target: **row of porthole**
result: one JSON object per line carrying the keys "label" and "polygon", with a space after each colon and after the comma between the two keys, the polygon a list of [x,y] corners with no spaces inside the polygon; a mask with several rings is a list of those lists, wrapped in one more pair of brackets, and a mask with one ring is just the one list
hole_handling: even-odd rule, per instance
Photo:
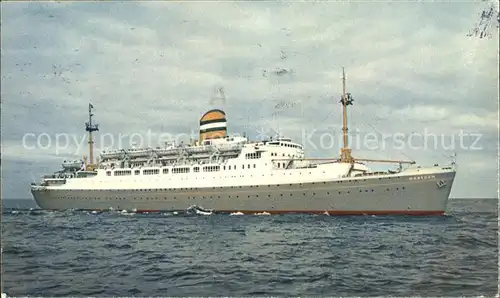
{"label": "row of porthole", "polygon": [[[118,170],[112,173],[111,171],[106,171],[107,176],[136,176],[141,174],[139,170],[134,170],[134,175],[132,175],[132,171],[120,171]],[[170,172],[173,174],[185,174],[190,173],[190,168],[175,168]],[[203,172],[217,172],[222,170],[219,165],[215,166],[207,166],[203,168]],[[147,169],[142,171],[142,175],[160,175],[159,169]],[[236,170],[237,165],[229,165],[227,170]],[[200,167],[194,167],[192,172],[199,173]],[[163,169],[162,174],[167,174],[169,173],[168,169]],[[247,169],[252,169],[251,164],[247,164]],[[243,164],[241,169],[245,169],[245,164]],[[253,168],[256,169],[256,164],[253,164]],[[226,170],[226,166],[223,166],[223,170]]]}
{"label": "row of porthole", "polygon": [[[344,182],[356,182],[360,181],[362,180],[361,179],[357,180],[348,180]],[[394,177],[387,177],[381,178],[383,177],[379,177],[378,180],[386,179],[390,179]],[[212,176],[213,179],[218,178],[222,178],[220,177]],[[237,176],[230,176],[229,178],[233,178],[237,178]],[[345,181],[337,181],[337,183],[341,183]],[[239,177],[245,177],[244,175],[240,175]],[[302,172],[299,172],[299,175],[302,175]],[[224,178],[228,178],[229,177],[228,176],[224,176]],[[402,177],[400,176],[396,177],[399,179]],[[292,175],[294,173],[289,173],[289,175]],[[270,176],[274,176],[274,174],[270,174]],[[195,180],[199,179],[196,176]],[[366,181],[366,179],[363,179],[362,181]],[[309,172],[309,174],[312,174],[312,172]],[[283,173],[283,175],[286,175],[286,173]],[[264,173],[262,176],[266,176]],[[205,179],[205,177],[202,177],[202,179]],[[250,176],[253,177],[253,175]],[[294,169],[289,169],[292,170]],[[173,179],[168,179],[171,180]]]}
{"label": "row of porthole", "polygon": [[[361,180],[348,180],[344,181],[336,181],[336,183],[341,183],[345,182],[349,183],[351,182],[355,183],[361,181]],[[229,177],[232,178],[237,178],[239,177],[233,176]],[[240,176],[240,178],[245,178],[245,176]],[[335,183],[335,181],[331,181],[330,183]],[[310,183],[313,185],[316,183],[314,182]],[[214,176],[211,178],[215,179],[216,177]],[[277,184],[279,185],[274,185],[279,187],[281,185]],[[299,186],[302,186],[302,183],[300,183]],[[229,178],[226,176],[224,176],[224,178]],[[363,179],[362,181],[366,181],[366,179]],[[387,179],[391,179],[389,176]],[[379,178],[380,181],[383,178]],[[326,184],[326,182],[323,182],[323,184]],[[259,187],[257,184],[255,187]],[[252,175],[251,175],[250,178],[254,176]],[[273,174],[269,175],[272,176],[273,176]],[[184,180],[182,177],[181,180]],[[197,180],[198,180],[198,178],[194,179]],[[266,175],[262,175],[263,177]],[[204,177],[201,179],[205,179]],[[169,179],[169,181],[171,180],[173,179]],[[185,180],[189,180],[191,179],[187,179]],[[221,187],[219,188],[223,188],[225,187]],[[292,186],[292,184],[289,185]],[[322,182],[317,182],[320,183]],[[399,176],[398,178],[400,178]],[[102,180],[101,182],[103,182]],[[231,188],[233,188],[232,186]],[[284,174],[285,176],[285,173]],[[291,176],[291,173],[290,174]],[[241,186],[240,187],[241,189]]]}
{"label": "row of porthole", "polygon": [[[237,178],[237,176],[225,176],[222,178]],[[120,177],[127,176],[129,175],[116,175],[112,177]],[[222,177],[212,176],[212,179],[220,178]],[[196,177],[193,179],[197,180],[200,178]],[[337,181],[337,183],[341,183],[344,181]],[[262,173],[262,177],[264,177],[267,175],[263,174]],[[239,177],[245,177],[244,175],[240,175]],[[207,177],[201,177],[201,179],[205,179]],[[302,172],[299,172],[299,175],[302,175]],[[269,176],[274,176],[274,174],[270,174]],[[283,175],[286,175],[287,173],[283,173]],[[290,175],[294,174],[292,173],[288,173]],[[312,174],[312,172],[309,172],[309,174]],[[253,177],[253,175],[250,175],[250,177]],[[172,178],[169,178],[169,180],[172,180]],[[380,181],[383,178],[379,178]],[[363,179],[363,181],[366,181],[366,179]],[[348,182],[351,182],[351,180],[348,180]],[[355,182],[359,180],[353,180]],[[149,174],[145,174],[146,176]],[[110,176],[112,175],[108,175],[106,176]],[[188,179],[192,179],[194,178],[190,178]],[[183,179],[183,177],[180,178]],[[390,179],[390,178],[391,177],[387,178]],[[152,173],[151,175],[153,175]],[[134,176],[136,176],[135,174]],[[361,181],[360,179],[359,181]]]}
{"label": "row of porthole", "polygon": [[[106,200],[127,200],[124,198],[103,198]],[[132,200],[138,200],[138,199],[142,200],[146,199],[147,200],[158,200],[154,198],[135,198]],[[338,194],[350,194],[350,191],[344,192],[338,191]],[[188,197],[188,199],[196,199],[196,197]],[[74,197],[70,197],[70,199],[79,199],[75,197]],[[365,188],[365,192],[369,192],[369,190]],[[291,194],[290,192],[289,197],[293,196],[292,192]],[[211,196],[210,197],[206,197],[211,199],[215,197]],[[83,198],[86,199],[97,199],[95,198]],[[313,192],[312,195],[314,196],[317,194]],[[326,192],[327,195],[330,195],[330,192]],[[303,197],[304,196],[308,195],[305,193],[303,193]],[[248,195],[248,199],[249,198],[253,197],[250,195]],[[386,191],[390,191],[389,187],[388,189],[387,187]],[[255,195],[256,198],[260,197],[258,196],[260,195]],[[374,192],[374,189],[371,189],[371,192]],[[271,196],[269,193],[268,195],[269,199]],[[283,194],[280,194],[280,197],[283,197]],[[163,198],[166,200],[169,198],[165,197]],[[402,186],[402,190],[406,189]],[[204,195],[201,199],[205,199]],[[216,197],[220,199],[220,195]],[[232,198],[232,196],[228,196],[228,198]],[[358,191],[363,193],[363,190]],[[237,195],[236,198],[237,198],[241,197]],[[400,188],[396,188],[397,191]],[[173,197],[174,200],[177,197]]]}
{"label": "row of porthole", "polygon": [[[392,189],[388,188],[387,187],[386,191],[390,191]],[[369,190],[367,189],[365,189],[365,192],[369,192]],[[399,187],[395,189],[395,190],[399,191]],[[361,190],[360,188],[359,192],[363,192],[362,188]],[[405,190],[405,187],[400,188],[403,190]],[[374,192],[374,189],[371,189],[371,192]],[[337,192],[340,194],[341,194],[341,192]],[[350,193],[349,191],[346,193]]]}
{"label": "row of porthole", "polygon": [[[105,189],[100,191],[146,191],[150,192],[154,191],[158,192],[163,191],[173,191],[178,190],[183,191],[190,190],[188,191],[196,190],[200,190],[200,188],[176,188],[178,189]],[[211,189],[217,189],[232,188],[230,189],[239,188],[243,188],[243,186],[231,186],[229,187],[212,187]],[[245,188],[259,188],[259,185],[251,185],[249,186],[245,186]],[[275,186],[280,187],[280,183],[276,185],[267,185],[267,187]],[[297,185],[291,184],[288,185],[291,186],[295,186]],[[202,189],[210,189],[209,187],[205,188],[201,188]],[[390,188],[387,188],[386,191],[390,191]],[[405,190],[405,186],[400,189]],[[299,186],[303,186],[302,182]],[[312,185],[316,184],[313,181]],[[368,192],[368,189],[366,189],[365,192]],[[396,188],[397,191],[400,188]],[[359,190],[360,193],[363,190]],[[285,186],[287,185],[283,185],[281,186]],[[372,192],[374,191],[372,188]],[[323,183],[326,184],[326,182]]]}
{"label": "row of porthole", "polygon": [[[212,176],[212,179],[216,179],[225,178],[223,179],[232,178],[238,178],[238,176],[226,176],[222,177],[218,176]],[[245,175],[240,175],[239,178],[245,178]],[[193,178],[191,177],[187,179],[185,180],[193,180]],[[195,177],[194,180],[198,180],[201,179],[197,177]],[[124,177],[121,175],[119,176],[112,176],[115,177]],[[207,177],[201,177],[201,178],[202,179],[209,178]],[[264,177],[267,175],[263,174],[262,173],[262,177]],[[184,180],[184,176],[179,179]],[[170,181],[173,179],[171,178],[167,179]],[[274,174],[270,174],[270,176],[274,176]],[[287,173],[290,175],[292,175],[292,173]],[[283,175],[286,175],[286,173],[283,173]],[[299,175],[302,175],[302,173],[299,173]],[[253,177],[253,175],[250,175],[250,177]],[[312,174],[310,171],[309,174]],[[110,176],[109,174],[108,176]],[[174,180],[176,180],[175,178]]]}
{"label": "row of porthole", "polygon": [[[112,198],[106,197],[108,198],[100,198],[100,200],[126,200],[126,198]],[[131,200],[158,200],[158,198],[134,198]],[[71,197],[68,199],[76,199],[93,200],[97,200],[97,198],[86,198],[88,197],[83,198]],[[202,196],[201,199],[206,199],[210,198],[210,199],[214,198],[213,196],[207,197]],[[187,199],[196,199],[196,197],[187,197]],[[64,199],[64,197],[59,197],[59,199]],[[169,198],[165,197],[163,198],[166,200]],[[259,195],[255,195],[255,197],[259,197]],[[236,198],[239,198],[241,196],[236,196]],[[253,197],[249,195],[248,198]],[[216,197],[220,199],[220,196],[218,196]],[[271,195],[268,195],[268,197],[271,197]],[[228,198],[232,198],[230,195]],[[176,199],[176,197],[173,197],[173,199]],[[304,196],[306,195],[304,192]],[[315,195],[315,193],[312,194]],[[283,194],[280,195],[283,196]],[[292,194],[289,195],[292,196]]]}
{"label": "row of porthole", "polygon": [[[127,198],[113,198],[109,197],[103,198],[91,198],[87,197],[83,198],[73,197],[58,197],[58,199],[75,199],[94,200],[127,200]],[[133,200],[156,200],[158,199],[152,198],[133,198]],[[167,200],[168,198],[166,197],[163,199]],[[176,197],[172,197],[175,199],[176,199]]]}

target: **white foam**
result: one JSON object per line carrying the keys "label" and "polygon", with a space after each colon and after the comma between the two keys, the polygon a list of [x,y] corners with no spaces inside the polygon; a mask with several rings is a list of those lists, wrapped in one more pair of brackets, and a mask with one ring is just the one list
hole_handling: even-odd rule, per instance
{"label": "white foam", "polygon": [[203,207],[195,205],[191,205],[187,210],[187,212],[192,212],[193,210],[196,214],[201,215],[211,215],[213,212],[213,210],[203,208]]}
{"label": "white foam", "polygon": [[212,212],[207,212],[199,210],[195,210],[196,214],[203,215],[212,215]]}
{"label": "white foam", "polygon": [[5,293],[1,293],[1,298],[7,298],[7,294]]}
{"label": "white foam", "polygon": [[244,215],[244,213],[240,212],[234,212],[229,214],[232,216],[233,215]]}
{"label": "white foam", "polygon": [[254,215],[271,215],[271,214],[267,212],[264,212],[260,213],[254,213]]}

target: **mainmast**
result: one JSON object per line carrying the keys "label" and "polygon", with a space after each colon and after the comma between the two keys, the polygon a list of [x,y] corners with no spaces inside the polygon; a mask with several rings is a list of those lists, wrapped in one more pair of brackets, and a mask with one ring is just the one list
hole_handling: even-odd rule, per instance
{"label": "mainmast", "polygon": [[353,162],[351,154],[351,150],[348,146],[348,131],[347,110],[347,106],[353,104],[353,99],[350,93],[346,93],[346,80],[344,66],[342,69],[342,75],[343,91],[340,102],[343,107],[343,148],[341,148],[341,162],[345,162],[349,163]]}
{"label": "mainmast", "polygon": [[93,118],[92,109],[94,108],[92,104],[90,102],[89,105],[88,109],[89,115],[89,121],[85,123],[86,125],[86,130],[88,133],[89,154],[89,169],[93,169],[94,165],[93,154],[93,148],[94,140],[93,142],[92,132],[97,131],[99,130],[98,126],[99,125],[92,122],[92,116]]}

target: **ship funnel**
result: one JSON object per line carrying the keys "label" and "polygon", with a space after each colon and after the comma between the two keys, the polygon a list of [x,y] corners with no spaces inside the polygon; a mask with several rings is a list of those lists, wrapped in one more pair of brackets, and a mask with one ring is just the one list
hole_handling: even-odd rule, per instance
{"label": "ship funnel", "polygon": [[214,109],[207,112],[201,117],[200,122],[200,142],[206,139],[224,138],[227,134],[226,119],[226,115],[224,111],[218,109]]}

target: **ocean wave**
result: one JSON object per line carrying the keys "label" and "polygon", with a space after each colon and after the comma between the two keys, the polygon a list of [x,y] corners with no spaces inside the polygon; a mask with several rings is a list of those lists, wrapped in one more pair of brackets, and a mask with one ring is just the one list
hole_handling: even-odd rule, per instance
{"label": "ocean wave", "polygon": [[498,231],[497,214],[490,212],[471,212],[472,208],[460,205],[451,210],[452,215],[437,217],[346,216],[342,217],[320,215],[238,216],[214,213],[209,216],[169,212],[124,216],[118,212],[87,213],[79,211],[57,212],[26,210],[15,212],[3,210],[2,241],[4,291],[10,296],[280,296],[477,296],[493,297],[497,292],[498,270]]}

